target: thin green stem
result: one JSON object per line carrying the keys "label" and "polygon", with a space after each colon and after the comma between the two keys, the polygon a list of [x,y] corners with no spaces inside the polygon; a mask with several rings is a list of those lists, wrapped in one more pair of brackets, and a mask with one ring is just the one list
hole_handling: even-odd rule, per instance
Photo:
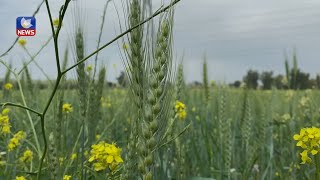
{"label": "thin green stem", "polygon": [[18,107],[29,111],[34,113],[40,116],[41,114],[41,113],[28,107],[18,104],[10,102],[6,102],[4,103],[0,103],[0,106],[4,106],[2,107],[9,106]]}
{"label": "thin green stem", "polygon": [[[57,70],[59,75],[61,72],[59,56],[58,41],[58,37],[62,22],[61,17],[60,19],[61,13],[59,16],[59,25],[57,30],[57,34],[55,31],[54,26],[52,21],[52,17],[49,4],[48,0],[45,0],[46,5],[49,18],[52,34],[54,41],[54,45],[56,60]],[[63,7],[64,11],[68,8],[67,7]],[[67,4],[67,1],[70,2],[68,1],[70,0],[67,0],[65,4]]]}
{"label": "thin green stem", "polygon": [[[29,111],[26,111],[27,113],[28,118],[33,132],[35,141],[36,141],[36,144],[37,146],[39,154],[40,152],[39,156],[41,154],[41,150],[40,145],[37,134],[35,130],[35,125],[34,127],[33,119],[32,119]],[[14,74],[16,78],[19,88],[19,89],[23,103],[23,104],[26,108],[27,106],[24,94],[22,88],[20,80],[16,74]]]}
{"label": "thin green stem", "polygon": [[44,150],[42,155],[40,161],[38,169],[37,180],[41,179],[40,178],[43,162],[47,152],[47,146],[48,148],[47,142],[45,128],[45,116],[50,105],[55,95],[61,80],[62,76],[59,74],[58,74],[56,82],[53,90],[42,113],[40,117],[42,118],[40,120],[42,133],[44,144]]}
{"label": "thin green stem", "polygon": [[55,32],[54,27],[52,20],[52,17],[49,4],[48,0],[45,0],[47,10],[49,18],[50,24],[51,29],[53,37],[55,36]]}
{"label": "thin green stem", "polygon": [[64,18],[68,5],[71,0],[66,0],[65,3],[61,8],[59,16],[59,22],[56,34],[55,36],[58,37],[59,34],[62,26],[62,22]]}
{"label": "thin green stem", "polygon": [[189,128],[191,124],[189,124],[186,126],[185,127],[179,134],[172,138],[160,145],[155,149],[152,151],[154,151],[161,148],[166,145],[178,138],[185,132],[186,132],[188,128]]}

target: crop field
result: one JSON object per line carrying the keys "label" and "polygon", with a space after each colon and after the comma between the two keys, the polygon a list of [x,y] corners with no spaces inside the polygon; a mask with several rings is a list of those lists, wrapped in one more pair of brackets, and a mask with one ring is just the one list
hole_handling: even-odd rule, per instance
{"label": "crop field", "polygon": [[[184,0],[175,0],[166,2],[155,12],[148,14],[146,1],[135,0],[123,1],[123,6],[126,10],[126,26],[121,28],[120,34],[109,41],[102,39],[106,9],[110,1],[106,1],[95,51],[89,53],[85,52],[86,42],[85,33],[81,24],[74,23],[73,41],[64,48],[59,41],[59,32],[65,28],[64,17],[76,1],[64,0],[58,13],[51,11],[49,0],[44,0],[39,6],[45,8],[52,33],[47,42],[40,47],[30,47],[26,38],[18,37],[12,46],[19,48],[28,57],[21,66],[17,67],[10,62],[11,48],[0,54],[0,73],[0,180],[100,180],[108,179],[131,180],[232,180],[281,179],[285,180],[320,179],[320,104],[320,75],[315,79],[309,79],[299,68],[294,53],[291,67],[289,58],[284,60],[285,75],[272,79],[272,73],[264,73],[258,77],[254,71],[249,70],[243,81],[230,84],[210,81],[208,75],[208,67],[206,58],[198,62],[202,67],[202,82],[191,84],[186,82],[184,63],[176,59],[173,48],[174,41],[173,37],[175,6]],[[100,64],[98,54],[113,43],[118,43],[124,69],[116,83],[107,81],[107,67]],[[51,57],[57,74],[53,77],[47,74],[37,62],[38,56],[44,50],[54,52],[55,56]],[[38,68],[42,75],[42,79],[33,78],[30,65]],[[29,21],[24,19],[22,26],[32,27]],[[29,50],[40,49],[34,54]],[[262,80],[262,85],[257,83],[258,78]],[[11,43],[0,46],[10,47]],[[58,17],[51,16],[54,12]]]}
{"label": "crop field", "polygon": [[[203,88],[181,88],[179,101],[183,102],[186,114],[179,117],[179,112],[173,113],[178,104],[171,102],[171,115],[167,122],[161,122],[161,131],[163,135],[156,140],[153,161],[154,165],[152,169],[155,179],[202,179],[199,177],[212,177],[219,179],[313,179],[315,170],[311,165],[302,165],[300,155],[302,150],[296,147],[296,142],[293,138],[293,134],[299,134],[301,127],[319,126],[320,108],[317,103],[320,99],[320,92],[315,90],[298,91],[286,90],[256,91],[244,89],[233,89],[222,87],[208,87],[209,96],[207,100]],[[75,90],[60,89],[46,117],[46,130],[48,138],[48,152],[45,158],[42,173],[55,179],[64,175],[69,175],[74,178],[80,178],[83,172],[88,179],[122,178],[127,172],[130,179],[139,176],[139,171],[130,171],[125,167],[132,164],[131,168],[139,168],[139,162],[138,153],[146,148],[138,143],[132,149],[128,147],[134,140],[132,133],[141,134],[133,128],[135,110],[126,89],[104,87],[97,99],[88,103],[87,117],[83,120],[83,112],[79,95]],[[30,179],[34,178],[37,171],[41,156],[43,143],[41,137],[41,125],[38,116],[21,109],[7,106],[2,108],[1,123],[2,132],[1,143],[1,178],[8,179],[22,175]],[[27,84],[22,84],[24,97],[16,88],[2,91],[1,102],[16,102],[23,105],[23,99],[29,102],[28,107],[35,109],[40,109],[44,107],[46,98],[51,94],[49,90],[40,90],[36,85],[27,88]],[[104,157],[103,150],[93,150],[100,147],[101,143],[115,144],[115,148],[121,148],[118,155],[122,159],[117,168],[112,171],[110,164],[104,164],[98,159],[92,160],[92,158]],[[4,122],[7,117],[10,128],[8,134],[4,128]],[[17,138],[19,132],[24,134],[22,139]],[[91,87],[92,83],[86,91],[90,94]],[[136,152],[129,160],[131,151]],[[98,151],[102,154],[94,156]],[[102,88],[104,85],[95,84]]]}

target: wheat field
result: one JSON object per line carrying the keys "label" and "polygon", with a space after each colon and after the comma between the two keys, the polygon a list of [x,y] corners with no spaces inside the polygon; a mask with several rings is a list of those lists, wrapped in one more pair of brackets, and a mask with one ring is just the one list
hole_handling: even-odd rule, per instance
{"label": "wheat field", "polygon": [[[20,36],[13,45],[18,47],[30,57],[20,68],[13,67],[8,57],[9,49],[0,56],[0,63],[6,70],[0,77],[0,179],[9,180],[49,179],[56,180],[126,179],[161,180],[206,180],[293,179],[320,179],[320,161],[318,155],[320,149],[320,109],[320,92],[317,88],[304,90],[291,88],[290,81],[295,82],[295,74],[297,67],[289,68],[286,60],[287,75],[284,89],[273,87],[268,90],[250,88],[246,83],[242,82],[240,88],[232,87],[224,83],[209,82],[207,60],[201,61],[203,68],[201,85],[192,86],[186,82],[183,61],[178,61],[173,54],[174,6],[181,0],[175,0],[163,5],[153,14],[147,14],[145,1],[136,0],[124,1],[123,6],[126,10],[126,26],[118,36],[107,42],[100,35],[97,41],[97,50],[90,53],[85,52],[86,42],[83,27],[75,22],[72,43],[64,49],[60,48],[59,37],[60,30],[64,28],[64,18],[69,6],[76,2],[65,0],[59,12],[59,17],[53,18],[49,0],[44,0],[40,6],[46,7],[51,27],[52,34],[36,55],[30,54],[28,41]],[[107,68],[99,63],[98,53],[113,43],[118,43],[125,71],[116,83],[107,83]],[[55,55],[52,59],[56,65],[57,72],[56,77],[50,77],[43,71],[43,80],[33,79],[28,66],[33,63],[41,70],[36,61],[43,48],[50,44]],[[99,31],[103,32],[104,20]],[[73,70],[73,76],[65,76]],[[87,63],[90,58],[95,63]]]}

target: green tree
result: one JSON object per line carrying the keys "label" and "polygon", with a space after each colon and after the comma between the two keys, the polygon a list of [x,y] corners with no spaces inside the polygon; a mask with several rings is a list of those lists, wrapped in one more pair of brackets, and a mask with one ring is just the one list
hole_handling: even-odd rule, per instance
{"label": "green tree", "polygon": [[266,72],[262,72],[261,76],[260,74],[260,79],[263,84],[263,89],[271,89],[271,88],[273,85],[274,80],[273,77],[273,72],[271,71],[264,71]]}
{"label": "green tree", "polygon": [[305,73],[303,72],[299,69],[295,70],[292,70],[291,72],[291,76],[295,76],[296,77],[294,81],[292,79],[291,84],[294,84],[294,89],[307,89],[312,88],[312,84],[309,78],[310,76],[310,74],[309,73]]}
{"label": "green tree", "polygon": [[315,84],[318,89],[320,89],[320,74],[317,74],[315,81],[316,81],[316,84]]}
{"label": "green tree", "polygon": [[274,86],[278,89],[286,89],[288,87],[286,83],[285,85],[283,82],[283,79],[286,77],[282,75],[276,75],[278,76],[274,77]]}
{"label": "green tree", "polygon": [[243,79],[243,80],[247,85],[247,87],[252,89],[256,89],[258,85],[259,75],[260,74],[256,71],[250,69],[247,73],[246,75]]}

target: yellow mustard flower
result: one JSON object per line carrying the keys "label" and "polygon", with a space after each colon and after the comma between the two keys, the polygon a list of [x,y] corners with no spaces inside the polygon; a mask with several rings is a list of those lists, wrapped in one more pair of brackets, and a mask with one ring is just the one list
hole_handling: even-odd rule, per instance
{"label": "yellow mustard flower", "polygon": [[0,114],[0,125],[1,125],[5,124],[9,122],[9,116],[8,115],[4,115]]}
{"label": "yellow mustard flower", "polygon": [[71,176],[69,175],[64,175],[63,178],[63,180],[71,180]]}
{"label": "yellow mustard flower", "polygon": [[23,176],[16,176],[15,180],[25,180],[27,179]]}
{"label": "yellow mustard flower", "polygon": [[18,42],[19,45],[23,47],[25,47],[25,46],[27,42],[25,39],[19,39]]}
{"label": "yellow mustard flower", "polygon": [[71,156],[71,160],[75,160],[77,158],[77,154],[75,153],[74,152]]}
{"label": "yellow mustard flower", "polygon": [[93,70],[93,66],[92,65],[88,65],[86,68],[87,72],[91,72]]}
{"label": "yellow mustard flower", "polygon": [[126,50],[128,49],[128,46],[125,42],[123,45],[123,49]]}
{"label": "yellow mustard flower", "polygon": [[187,114],[187,112],[185,111],[181,111],[179,112],[178,113],[178,117],[180,120],[184,120],[186,118]]}
{"label": "yellow mustard flower", "polygon": [[303,149],[304,149],[302,153],[300,153],[302,162],[300,163],[302,164],[311,163],[312,161],[310,157],[309,158],[309,154],[314,156],[318,154],[320,150],[320,129],[315,127],[310,127],[312,128],[303,128],[301,129],[299,134],[295,134],[293,137],[294,140],[298,141],[296,145],[297,146],[302,148]]}
{"label": "yellow mustard flower", "polygon": [[26,137],[26,133],[24,131],[20,131],[16,133],[13,138],[11,138],[9,143],[8,146],[8,150],[11,151],[12,151],[20,145],[20,141],[24,139]]}
{"label": "yellow mustard flower", "polygon": [[101,138],[101,135],[99,134],[98,133],[95,137],[97,141]]}
{"label": "yellow mustard flower", "polygon": [[70,113],[73,112],[73,108],[71,104],[67,103],[64,103],[66,104],[63,104],[62,111],[66,113]]}
{"label": "yellow mustard flower", "polygon": [[1,132],[0,130],[1,134],[10,134],[11,132],[11,126],[8,122],[8,124],[5,124],[5,125],[1,127]]}
{"label": "yellow mustard flower", "polygon": [[31,162],[33,158],[33,152],[30,150],[26,150],[23,154],[23,156],[19,158],[20,162]]}
{"label": "yellow mustard flower", "polygon": [[9,90],[11,90],[13,87],[14,86],[10,83],[6,83],[4,86],[4,89]]}
{"label": "yellow mustard flower", "polygon": [[60,20],[59,22],[59,18],[55,18],[54,20],[53,18],[53,26],[56,28],[58,28]]}
{"label": "yellow mustard flower", "polygon": [[310,157],[308,156],[308,152],[309,151],[305,150],[301,153],[300,152],[302,162],[300,163],[302,164],[311,163],[312,161]]}
{"label": "yellow mustard flower", "polygon": [[106,142],[102,141],[97,144],[95,144],[91,146],[91,150],[89,160],[90,163],[93,163],[93,167],[95,171],[99,171],[104,170],[108,168],[111,170],[114,170],[118,165],[118,164],[123,162],[123,160],[121,157],[121,149],[117,147],[116,146],[113,142],[113,144],[104,143]]}
{"label": "yellow mustard flower", "polygon": [[175,111],[177,116],[180,120],[184,120],[185,119],[187,115],[186,108],[185,104],[179,101],[176,101],[175,106]]}
{"label": "yellow mustard flower", "polygon": [[11,126],[9,120],[9,116],[7,115],[3,115],[7,113],[8,112],[3,113],[3,111],[1,115],[0,113],[0,134],[10,134],[11,132]]}
{"label": "yellow mustard flower", "polygon": [[175,107],[176,111],[182,110],[185,109],[185,104],[179,101],[176,101]]}
{"label": "yellow mustard flower", "polygon": [[9,108],[5,108],[3,109],[1,114],[4,115],[4,116],[9,114],[10,110]]}

